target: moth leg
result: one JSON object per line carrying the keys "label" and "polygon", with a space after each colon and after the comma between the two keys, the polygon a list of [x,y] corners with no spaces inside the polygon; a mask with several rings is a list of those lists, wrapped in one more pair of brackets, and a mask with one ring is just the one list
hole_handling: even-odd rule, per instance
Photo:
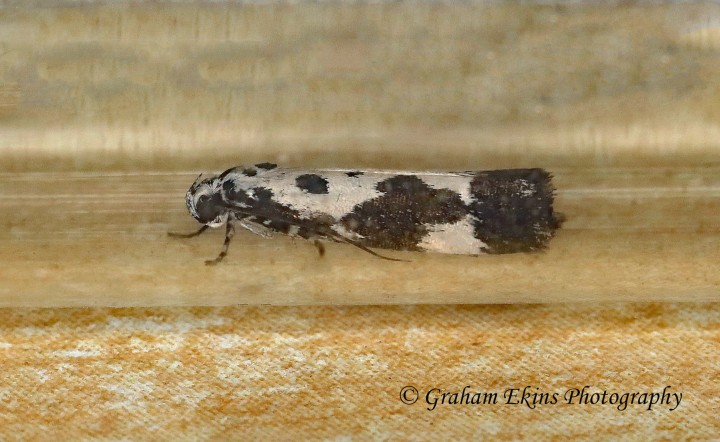
{"label": "moth leg", "polygon": [[198,231],[188,234],[184,234],[171,232],[167,232],[168,236],[175,238],[192,238],[198,236],[208,229],[210,227],[207,225],[203,225]]}
{"label": "moth leg", "polygon": [[205,263],[207,265],[215,265],[222,261],[227,254],[228,249],[235,232],[234,226],[232,222],[228,221],[226,224],[226,233],[224,243],[221,250],[219,254],[215,259],[211,260],[206,260]]}
{"label": "moth leg", "polygon": [[252,233],[265,238],[270,238],[272,235],[272,230],[260,224],[243,219],[238,221],[239,225]]}
{"label": "moth leg", "polygon": [[314,244],[318,251],[320,257],[323,257],[325,254],[325,248],[321,241],[317,239],[315,239],[314,242]]}

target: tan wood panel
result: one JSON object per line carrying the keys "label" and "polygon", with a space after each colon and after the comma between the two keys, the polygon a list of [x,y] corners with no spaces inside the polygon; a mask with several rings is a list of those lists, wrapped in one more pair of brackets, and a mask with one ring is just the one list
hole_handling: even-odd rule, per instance
{"label": "tan wood panel", "polygon": [[717,164],[720,110],[718,5],[517,5],[473,3],[421,3],[341,3],[262,5],[127,5],[3,9],[0,18],[0,168],[14,171],[101,170],[192,170],[225,167],[238,162],[274,160],[282,164],[345,167],[441,168],[469,169],[535,165],[571,167]]}
{"label": "tan wood panel", "polygon": [[226,262],[211,268],[202,262],[217,255],[224,235],[219,230],[188,241],[166,238],[166,231],[192,231],[198,227],[184,208],[184,190],[194,179],[193,173],[119,174],[60,173],[54,174],[7,174],[0,177],[2,193],[0,266],[0,305],[12,306],[129,305],[213,305],[255,303],[427,303],[542,302],[593,300],[718,300],[720,273],[720,174],[717,168],[660,170],[556,170],[558,191],[557,207],[568,220],[544,253],[472,257],[404,252],[387,252],[412,262],[386,262],[347,245],[329,243],[327,255],[320,259],[311,243],[279,236],[267,240],[245,232],[236,235]]}
{"label": "tan wood panel", "polygon": [[[407,3],[401,4],[193,5],[155,6],[133,5],[3,9],[0,15],[0,258],[0,306],[153,305],[263,303],[524,302],[583,300],[701,300],[718,299],[720,112],[718,69],[717,5],[553,6]],[[167,239],[164,232],[196,228],[183,206],[183,194],[196,173],[256,161],[274,161],[287,166],[459,170],[511,167],[546,167],[557,175],[558,207],[569,219],[545,253],[482,258],[405,254],[412,263],[387,263],[343,245],[330,245],[327,258],[319,260],[310,244],[279,238],[269,241],[244,233],[237,236],[226,264],[205,268],[202,260],[215,256],[223,239],[220,232],[185,242]]]}

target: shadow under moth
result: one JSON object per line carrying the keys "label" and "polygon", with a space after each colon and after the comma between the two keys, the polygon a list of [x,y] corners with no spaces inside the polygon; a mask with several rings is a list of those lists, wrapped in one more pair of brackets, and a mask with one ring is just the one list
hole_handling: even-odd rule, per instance
{"label": "shadow under moth", "polygon": [[234,167],[217,176],[204,179],[198,178],[187,191],[186,202],[190,214],[203,225],[198,231],[190,234],[169,233],[174,237],[190,238],[199,235],[210,227],[226,226],[225,240],[220,254],[205,264],[217,264],[225,257],[237,225],[264,237],[280,233],[313,241],[322,257],[325,251],[322,241],[347,243],[383,259],[405,261],[378,254],[374,249],[429,252],[470,255],[530,252],[544,248],[562,223],[563,216],[553,211],[554,189],[549,172],[539,168],[444,173],[371,170],[311,170],[280,168],[271,163],[262,163],[249,167]]}

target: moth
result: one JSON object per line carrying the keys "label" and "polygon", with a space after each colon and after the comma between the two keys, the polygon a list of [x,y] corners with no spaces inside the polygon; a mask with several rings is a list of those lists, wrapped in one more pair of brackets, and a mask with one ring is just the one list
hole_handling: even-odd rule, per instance
{"label": "moth", "polygon": [[226,226],[225,241],[216,259],[205,261],[210,265],[217,264],[226,256],[237,225],[265,238],[280,233],[313,241],[322,257],[325,251],[322,241],[347,243],[383,259],[403,261],[380,254],[372,249],[432,252],[471,255],[529,252],[545,248],[564,218],[553,210],[554,190],[551,174],[540,168],[441,173],[370,170],[312,170],[281,168],[271,163],[260,163],[250,167],[240,166],[229,169],[219,175],[203,179],[201,174],[187,191],[186,204],[190,213],[202,226],[197,232],[186,234],[169,233],[175,237],[188,238],[200,235],[209,228]]}

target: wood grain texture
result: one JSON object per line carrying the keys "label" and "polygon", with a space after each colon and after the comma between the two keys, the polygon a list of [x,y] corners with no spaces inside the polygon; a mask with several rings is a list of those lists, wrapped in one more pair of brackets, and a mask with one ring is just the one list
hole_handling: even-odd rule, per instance
{"label": "wood grain texture", "polygon": [[421,2],[412,4],[347,2],[342,4],[150,5],[141,3],[98,6],[3,9],[0,15],[0,114],[2,165],[6,170],[178,170],[220,168],[236,163],[277,159],[282,164],[342,167],[483,168],[534,165],[556,166],[716,164],[720,81],[715,74],[720,67],[713,41],[718,5],[630,5],[611,9],[601,5],[512,5],[465,2],[455,5]]}
{"label": "wood grain texture", "polygon": [[[389,263],[344,244],[328,244],[326,257],[320,259],[311,242],[277,236],[268,240],[243,231],[236,236],[227,259],[220,265],[208,268],[203,262],[219,253],[224,229],[192,239],[167,238],[167,231],[194,231],[198,226],[184,208],[184,191],[195,178],[193,174],[97,174],[77,173],[3,175],[0,179],[4,192],[0,200],[2,233],[0,302],[5,306],[107,306],[267,304],[483,303],[624,300],[662,300],[685,301],[716,300],[720,279],[720,218],[720,172],[715,168],[684,170],[677,168],[670,170],[560,170],[555,174],[559,189],[556,208],[567,216],[567,222],[543,253],[471,257],[404,252],[386,253],[412,262]],[[46,296],[48,286],[55,288],[52,296]]]}
{"label": "wood grain texture", "polygon": [[[1,306],[56,306],[219,305],[243,303],[409,303],[544,302],[582,300],[717,300],[720,279],[719,150],[717,56],[711,17],[720,11],[716,5],[647,5],[619,7],[609,14],[604,6],[535,6],[431,3],[361,4],[171,5],[97,5],[3,9],[0,60],[0,193]],[[183,206],[183,193],[197,173],[260,161],[274,161],[285,166],[462,170],[543,166],[556,174],[559,209],[568,221],[545,253],[474,258],[399,253],[413,262],[388,264],[344,245],[330,245],[327,258],[319,260],[310,244],[280,238],[269,241],[244,233],[237,236],[224,265],[208,269],[201,262],[216,255],[222,240],[219,233],[186,241],[169,240],[165,232],[196,228]]]}
{"label": "wood grain texture", "polygon": [[[608,299],[716,299],[718,289],[718,183],[720,6],[709,4],[657,5],[642,3],[547,5],[458,2],[331,2],[249,5],[116,2],[103,6],[91,1],[1,1],[0,26],[0,305],[0,331],[0,438],[4,440],[234,440],[588,440],[716,440],[719,428],[720,303],[559,303],[542,305],[304,306],[165,307],[106,309],[87,306],[331,302],[491,302]],[[164,232],[196,228],[183,206],[183,193],[198,172],[269,160],[288,166],[456,170],[542,166],[554,171],[559,189],[557,205],[569,220],[545,254],[476,259],[412,254],[413,263],[384,263],[352,248],[333,244],[321,261],[310,244],[238,234],[224,266],[208,269],[201,261],[216,254],[223,239],[219,232],[187,242],[169,241]],[[612,406],[444,406],[432,412],[422,403],[402,405],[398,393],[407,384],[420,389],[500,391],[529,386],[551,393],[582,386],[620,392],[659,391],[666,386],[684,394],[682,406],[618,410]],[[17,308],[26,305],[82,308]]]}
{"label": "wood grain texture", "polygon": [[[3,378],[0,432],[4,439],[131,439],[286,440],[389,440],[560,440],[595,441],[601,435],[612,440],[716,440],[719,429],[720,386],[712,380],[720,376],[717,354],[720,337],[720,304],[619,304],[420,306],[165,308],[141,309],[0,309]],[[534,410],[524,404],[506,405],[503,392],[515,388],[565,395],[566,390],[587,385],[590,392],[661,392],[664,387],[683,394],[681,405],[671,412],[668,405],[645,406],[633,405],[622,411],[610,404],[538,405]],[[467,387],[468,391],[499,392],[497,405],[441,405],[431,412],[424,396],[434,387],[450,393]],[[415,386],[422,396],[416,404],[404,405],[399,398],[404,386]]]}

